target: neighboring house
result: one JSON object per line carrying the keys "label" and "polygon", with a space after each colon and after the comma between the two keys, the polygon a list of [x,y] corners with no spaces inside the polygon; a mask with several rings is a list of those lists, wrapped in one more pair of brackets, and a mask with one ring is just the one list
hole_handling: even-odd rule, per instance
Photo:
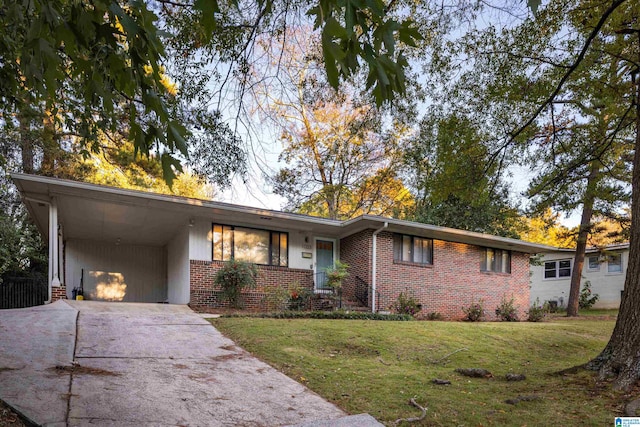
{"label": "neighboring house", "polygon": [[231,257],[258,264],[258,287],[243,293],[248,308],[258,308],[270,288],[298,283],[319,294],[326,291],[325,269],[339,259],[349,264],[349,275],[343,287],[343,299],[348,302],[358,301],[373,311],[388,310],[402,291],[417,298],[425,314],[437,312],[448,318],[462,318],[462,307],[482,299],[490,319],[503,298],[512,299],[522,316],[529,305],[529,254],[551,249],[547,246],[512,239],[412,222],[367,215],[346,221],[340,221],[223,203],[121,189],[33,175],[13,174],[13,178],[31,215],[43,236],[49,239],[49,275],[51,299],[71,297],[72,289],[79,286],[84,271],[84,294],[86,298],[100,300],[177,303],[198,306],[222,306],[220,292],[213,284],[213,276]]}
{"label": "neighboring house", "polygon": [[[599,299],[593,307],[598,308],[619,308],[627,269],[629,250],[629,243],[624,243],[599,248],[593,247],[586,250],[581,282],[581,288],[587,280],[591,283],[591,292],[599,294]],[[531,300],[532,304],[538,298],[540,302],[553,301],[560,307],[566,307],[569,298],[570,282],[574,260],[575,250],[571,249],[556,249],[558,250],[541,253],[541,264],[532,267],[531,288]]]}

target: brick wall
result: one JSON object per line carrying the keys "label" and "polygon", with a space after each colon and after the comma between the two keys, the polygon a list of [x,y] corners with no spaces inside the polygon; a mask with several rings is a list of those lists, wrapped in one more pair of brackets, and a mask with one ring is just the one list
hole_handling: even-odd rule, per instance
{"label": "brick wall", "polygon": [[347,303],[355,300],[354,294],[358,277],[367,284],[371,283],[372,238],[374,230],[365,230],[340,240],[340,259],[349,265],[348,271],[350,275],[344,280],[342,292],[343,298]]}
{"label": "brick wall", "polygon": [[524,318],[529,305],[529,255],[512,251],[511,274],[480,272],[480,261],[482,248],[465,244],[434,240],[433,245],[434,250],[432,267],[406,263],[393,263],[393,234],[388,232],[381,232],[377,238],[378,255],[377,260],[377,289],[380,295],[380,310],[388,309],[396,300],[400,292],[407,292],[418,299],[423,308],[421,314],[425,316],[430,313],[437,312],[449,319],[461,319],[464,315],[462,308],[483,298],[487,319],[495,319],[495,309],[505,295],[509,300],[512,296],[520,318]]}
{"label": "brick wall", "polygon": [[[296,282],[309,289],[313,289],[313,273],[309,270],[272,266],[258,266],[257,288],[243,290],[242,294],[245,308],[249,310],[256,310],[262,308],[263,300],[269,289],[278,286],[288,286]],[[214,277],[216,272],[222,268],[224,261],[208,261],[190,260],[190,305],[197,307],[225,307],[229,304],[222,298],[219,287],[214,286]]]}
{"label": "brick wall", "polygon": [[54,302],[61,299],[67,299],[66,289],[66,285],[61,285],[56,287],[52,287],[52,302]]}

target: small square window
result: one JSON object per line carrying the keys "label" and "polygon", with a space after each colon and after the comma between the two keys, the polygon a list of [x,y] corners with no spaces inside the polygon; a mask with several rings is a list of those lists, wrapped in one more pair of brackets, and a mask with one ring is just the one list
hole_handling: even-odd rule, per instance
{"label": "small square window", "polygon": [[558,260],[548,261],[544,263],[544,279],[556,279],[558,278],[562,279],[571,277],[572,269],[572,261],[569,259],[565,260]]}
{"label": "small square window", "polygon": [[620,254],[613,254],[615,255],[610,255],[608,258],[608,272],[611,273],[621,273],[622,271],[622,255]]}
{"label": "small square window", "polygon": [[433,241],[434,240],[415,236],[396,234],[394,236],[393,245],[394,261],[399,262],[408,262],[418,264],[429,265],[433,265]]}
{"label": "small square window", "polygon": [[511,273],[511,254],[509,251],[490,248],[484,248],[481,254],[480,270],[486,272]]}
{"label": "small square window", "polygon": [[593,256],[589,256],[588,259],[588,270],[597,271],[600,269],[600,262],[599,257],[600,256],[597,255]]}

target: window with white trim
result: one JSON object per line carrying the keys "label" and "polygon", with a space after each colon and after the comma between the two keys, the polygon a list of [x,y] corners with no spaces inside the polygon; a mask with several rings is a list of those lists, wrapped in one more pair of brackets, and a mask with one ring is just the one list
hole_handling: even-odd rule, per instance
{"label": "window with white trim", "polygon": [[258,264],[280,266],[288,267],[288,233],[266,230],[215,224],[213,224],[213,260],[220,261],[225,261],[233,259]]}
{"label": "window with white trim", "polygon": [[571,273],[572,263],[570,259],[563,260],[546,261],[544,264],[544,279],[565,278],[571,278]]}
{"label": "window with white trim", "polygon": [[433,240],[426,238],[414,236],[398,234],[394,234],[393,243],[394,261],[399,262],[407,262],[428,265],[433,264]]}
{"label": "window with white trim", "polygon": [[614,255],[609,255],[607,258],[607,269],[608,273],[621,273],[622,271],[622,254],[612,254]]}
{"label": "window with white trim", "polygon": [[484,272],[511,273],[511,255],[510,251],[490,248],[483,248],[481,256],[480,270]]}
{"label": "window with white trim", "polygon": [[593,271],[598,271],[600,268],[600,259],[599,255],[593,255],[588,257],[588,270]]}

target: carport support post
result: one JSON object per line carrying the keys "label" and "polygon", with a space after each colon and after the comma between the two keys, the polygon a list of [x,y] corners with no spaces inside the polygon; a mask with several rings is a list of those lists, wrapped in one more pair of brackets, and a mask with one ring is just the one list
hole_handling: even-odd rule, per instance
{"label": "carport support post", "polygon": [[48,299],[45,303],[50,303],[52,299],[52,287],[56,287],[60,286],[59,274],[58,257],[59,252],[58,251],[58,217],[56,200],[52,197],[50,202],[48,203],[49,207],[49,224],[48,237],[49,241],[48,268],[49,276]]}

